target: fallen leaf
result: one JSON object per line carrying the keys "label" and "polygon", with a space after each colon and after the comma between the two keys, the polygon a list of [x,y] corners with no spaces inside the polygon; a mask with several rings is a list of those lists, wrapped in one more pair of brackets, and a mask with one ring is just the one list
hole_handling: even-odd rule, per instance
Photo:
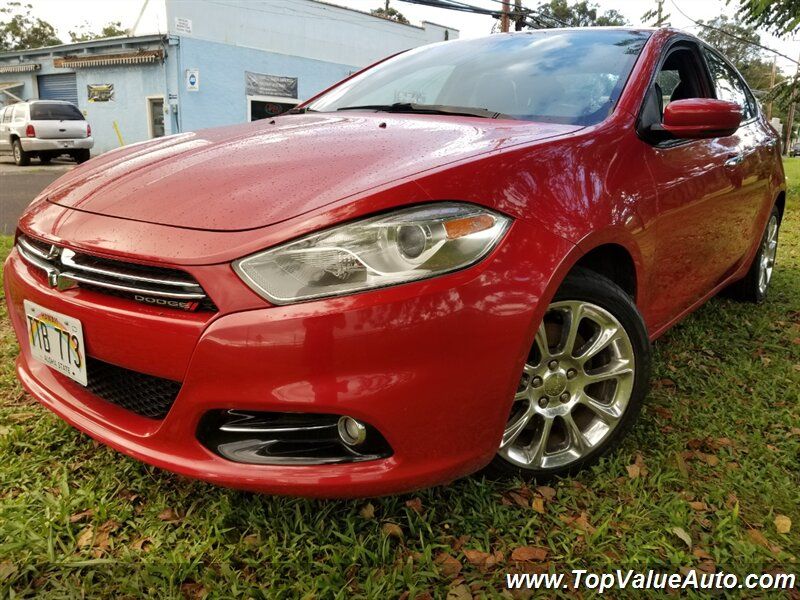
{"label": "fallen leaf", "polygon": [[110,535],[119,528],[119,523],[113,520],[108,520],[95,530],[94,534],[93,545],[94,548],[93,553],[95,557],[100,557],[110,546]]}
{"label": "fallen leaf", "polygon": [[639,466],[638,466],[634,464],[630,465],[627,465],[626,467],[628,474],[629,478],[634,479],[638,478],[640,475],[640,470]]}
{"label": "fallen leaf", "polygon": [[394,537],[401,540],[403,539],[403,533],[401,528],[399,525],[392,523],[385,523],[382,527],[383,534],[389,537]]}
{"label": "fallen leaf", "polygon": [[525,508],[529,508],[530,504],[528,499],[522,495],[514,491],[508,492],[508,497],[516,504],[521,507]]}
{"label": "fallen leaf", "polygon": [[454,551],[459,551],[472,537],[468,535],[461,535],[452,542],[451,546]]}
{"label": "fallen leaf", "polygon": [[203,585],[195,582],[186,582],[181,585],[181,593],[185,600],[200,600],[206,597],[207,593]]}
{"label": "fallen leaf", "polygon": [[596,529],[588,522],[587,514],[584,512],[577,516],[572,516],[560,515],[558,518],[566,524],[591,535],[595,533]]}
{"label": "fallen leaf", "polygon": [[691,538],[687,532],[683,528],[679,527],[673,527],[672,532],[678,537],[687,545],[690,550],[692,549],[692,542]]}
{"label": "fallen leaf", "polygon": [[153,544],[152,538],[148,537],[143,537],[136,540],[131,544],[131,548],[138,551],[148,552],[151,548]]}
{"label": "fallen leaf", "polygon": [[460,572],[462,568],[462,565],[460,561],[451,555],[443,552],[436,556],[433,562],[438,565],[443,575],[452,578],[457,576]]}
{"label": "fallen leaf", "polygon": [[692,554],[696,557],[702,560],[713,560],[713,557],[701,548],[693,548]]}
{"label": "fallen leaf", "polygon": [[697,502],[690,502],[689,504],[692,509],[698,511],[704,511],[708,509],[708,506],[703,502],[695,501]]}
{"label": "fallen leaf", "polygon": [[172,523],[180,521],[180,516],[176,511],[171,508],[166,508],[158,515],[158,519],[164,522]]}
{"label": "fallen leaf", "polygon": [[475,566],[481,567],[485,565],[486,562],[490,555],[488,553],[478,550],[464,550],[463,552],[469,563]]}
{"label": "fallen leaf", "polygon": [[544,499],[548,501],[552,501],[556,496],[556,491],[554,488],[547,486],[537,486],[536,490]]}
{"label": "fallen leaf", "polygon": [[423,514],[423,508],[421,499],[417,497],[410,500],[406,501],[406,506],[411,509],[418,514]]}
{"label": "fallen leaf", "polygon": [[92,526],[88,526],[81,532],[77,539],[77,544],[79,548],[90,546],[94,535],[94,529]]}
{"label": "fallen leaf", "polygon": [[17,568],[15,564],[10,561],[4,561],[0,563],[0,581],[2,581],[9,578],[17,572]]}
{"label": "fallen leaf", "polygon": [[469,587],[465,584],[459,584],[449,589],[446,598],[448,600],[472,600],[472,594]]}
{"label": "fallen leaf", "polygon": [[540,514],[545,514],[544,500],[538,497],[533,499],[532,506],[535,511]]}
{"label": "fallen leaf", "polygon": [[367,503],[360,509],[359,513],[362,518],[367,519],[373,519],[375,516],[375,506],[371,503]]}
{"label": "fallen leaf", "polygon": [[712,454],[705,454],[704,457],[705,462],[710,466],[714,467],[718,465],[719,461],[718,457]]}
{"label": "fallen leaf", "polygon": [[496,551],[488,557],[484,566],[488,569],[492,568],[498,564],[505,562],[505,557],[503,553],[499,551]]}
{"label": "fallen leaf", "polygon": [[545,560],[548,554],[548,550],[543,548],[525,546],[527,547],[519,547],[514,549],[511,554],[511,560],[521,562],[540,562]]}
{"label": "fallen leaf", "polygon": [[781,534],[787,534],[790,532],[792,523],[790,518],[784,515],[777,515],[774,520],[774,522],[777,532]]}
{"label": "fallen leaf", "polygon": [[752,528],[747,531],[748,537],[756,544],[768,549],[771,547],[768,541],[761,531]]}
{"label": "fallen leaf", "polygon": [[93,516],[95,511],[92,509],[88,509],[81,512],[71,515],[69,519],[70,523],[76,523],[84,520]]}
{"label": "fallen leaf", "polygon": [[415,595],[413,600],[434,600],[433,597],[430,592],[426,591],[425,591]]}

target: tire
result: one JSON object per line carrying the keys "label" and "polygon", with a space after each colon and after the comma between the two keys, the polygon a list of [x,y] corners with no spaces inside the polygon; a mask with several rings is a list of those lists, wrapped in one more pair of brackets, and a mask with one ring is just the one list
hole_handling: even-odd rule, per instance
{"label": "tire", "polygon": [[87,149],[81,149],[83,150],[78,150],[73,153],[73,157],[78,164],[84,163],[90,159],[90,151]]}
{"label": "tire", "polygon": [[53,156],[45,154],[40,154],[39,156],[39,160],[41,164],[49,164],[52,160]]}
{"label": "tire", "polygon": [[736,300],[745,302],[760,303],[764,301],[767,295],[774,267],[779,237],[781,218],[780,212],[777,206],[773,206],[757,252],[749,269],[744,278],[734,283],[726,289],[726,295]]}
{"label": "tire", "polygon": [[[546,314],[529,355],[498,452],[485,471],[492,476],[517,477],[541,481],[572,474],[593,464],[616,447],[635,423],[648,390],[651,358],[650,345],[643,320],[631,298],[609,279],[594,272],[580,268],[574,270],[563,282]],[[549,436],[542,452],[541,435],[547,428]],[[574,331],[572,352],[566,351],[570,334]],[[601,382],[590,378],[600,376]]]}
{"label": "tire", "polygon": [[30,154],[22,148],[20,140],[16,139],[12,143],[12,150],[14,161],[17,166],[28,166],[30,163]]}

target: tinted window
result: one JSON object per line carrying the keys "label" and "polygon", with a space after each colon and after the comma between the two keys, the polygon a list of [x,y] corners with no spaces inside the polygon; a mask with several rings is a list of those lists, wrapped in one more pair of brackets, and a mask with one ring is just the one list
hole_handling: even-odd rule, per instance
{"label": "tinted window", "polygon": [[723,60],[714,53],[705,48],[705,52],[711,76],[716,89],[716,95],[718,99],[735,102],[742,108],[743,121],[756,116],[756,108],[754,100],[741,79]]}
{"label": "tinted window", "polygon": [[411,50],[384,62],[332,90],[308,106],[312,110],[331,111],[350,106],[389,105],[397,102],[485,109],[520,119],[575,124],[592,124],[604,120],[611,111],[649,34],[644,32],[620,30],[587,30],[578,31],[542,30],[510,35],[497,35],[479,39],[445,42]]}
{"label": "tinted window", "polygon": [[31,120],[85,120],[80,111],[73,104],[59,103],[46,103],[38,102],[31,105],[30,109],[31,113]]}

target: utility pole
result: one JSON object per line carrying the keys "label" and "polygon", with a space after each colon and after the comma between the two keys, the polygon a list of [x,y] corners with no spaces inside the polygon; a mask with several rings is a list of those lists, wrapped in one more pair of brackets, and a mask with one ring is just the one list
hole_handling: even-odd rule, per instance
{"label": "utility pole", "polygon": [[386,0],[385,3],[385,12],[388,12],[390,3],[390,0]]}
{"label": "utility pole", "polygon": [[508,0],[503,0],[502,7],[501,28],[501,32],[505,33],[509,32],[509,12],[510,6]]}
{"label": "utility pole", "polygon": [[[776,72],[776,66],[777,56],[773,55],[773,62],[770,82],[769,93],[771,94],[775,84]],[[771,98],[767,105],[767,121],[770,121],[772,117],[772,111],[773,103]]]}
{"label": "utility pole", "polygon": [[522,8],[522,0],[515,0],[515,31],[522,31],[524,24],[524,14]]}
{"label": "utility pole", "polygon": [[783,153],[788,156],[791,147],[792,135],[792,130],[794,118],[796,97],[796,90],[798,78],[800,77],[800,63],[799,63],[795,73],[789,98],[790,99],[787,117],[785,145],[783,149]]}

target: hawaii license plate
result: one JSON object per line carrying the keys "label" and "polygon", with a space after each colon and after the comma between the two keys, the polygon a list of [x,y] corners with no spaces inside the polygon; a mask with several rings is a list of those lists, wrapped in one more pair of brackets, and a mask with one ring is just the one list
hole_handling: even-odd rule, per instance
{"label": "hawaii license plate", "polygon": [[87,371],[82,326],[79,320],[45,308],[25,299],[24,308],[26,319],[29,345],[33,358],[43,363],[85,386],[87,385]]}

